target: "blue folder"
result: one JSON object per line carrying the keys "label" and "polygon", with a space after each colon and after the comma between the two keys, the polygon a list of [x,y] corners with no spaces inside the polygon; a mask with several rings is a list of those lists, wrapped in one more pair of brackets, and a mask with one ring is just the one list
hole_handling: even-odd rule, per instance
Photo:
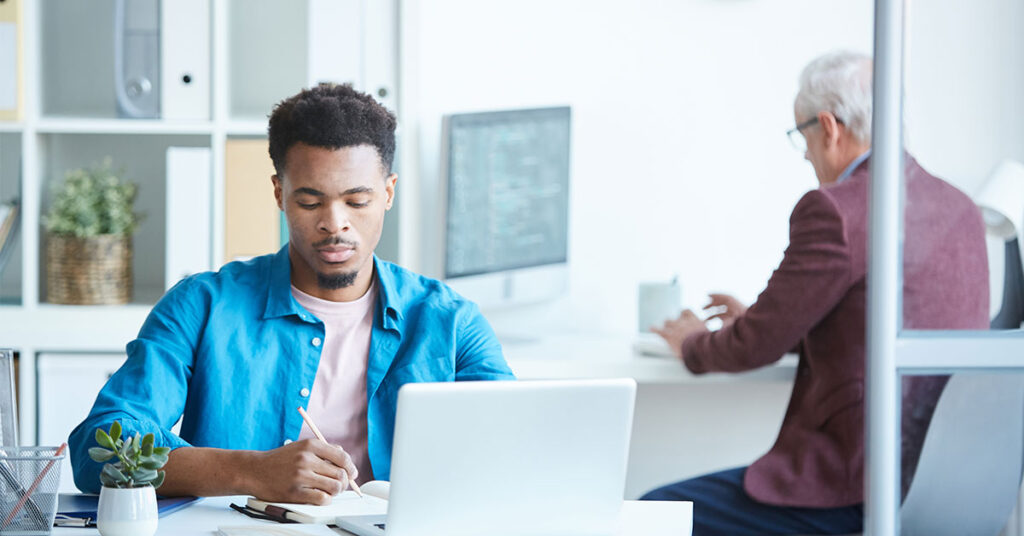
{"label": "blue folder", "polygon": [[[59,494],[55,525],[63,526],[95,527],[99,495],[77,494]],[[198,501],[199,497],[157,498],[158,516],[163,517]]]}

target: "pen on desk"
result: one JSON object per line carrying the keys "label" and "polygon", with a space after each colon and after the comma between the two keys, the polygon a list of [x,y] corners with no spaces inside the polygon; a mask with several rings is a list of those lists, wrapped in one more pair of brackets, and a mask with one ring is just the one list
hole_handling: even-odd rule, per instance
{"label": "pen on desk", "polygon": [[[305,410],[300,406],[298,410],[304,421],[318,439],[326,443],[328,443],[326,439],[316,426]],[[363,494],[354,480],[350,476],[349,483],[352,489],[362,498]]]}

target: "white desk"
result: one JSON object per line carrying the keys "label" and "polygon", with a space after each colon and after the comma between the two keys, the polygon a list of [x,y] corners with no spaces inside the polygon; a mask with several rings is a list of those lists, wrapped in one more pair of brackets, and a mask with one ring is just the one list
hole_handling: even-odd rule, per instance
{"label": "white desk", "polygon": [[750,464],[771,447],[778,433],[790,394],[798,360],[797,355],[787,355],[775,364],[753,371],[735,374],[729,373],[692,374],[675,357],[639,355],[633,351],[633,337],[629,335],[567,334],[529,341],[511,340],[503,342],[504,354],[517,377],[523,380],[630,377],[639,382],[626,483],[626,498],[636,498],[658,486],[710,472]]}
{"label": "white desk", "polygon": [[797,355],[786,355],[776,364],[756,370],[739,374],[716,373],[697,375],[690,373],[677,358],[666,356],[651,356],[635,353],[632,347],[633,338],[627,335],[570,334],[547,337],[533,341],[516,341],[503,343],[503,348],[507,361],[519,379],[558,379],[632,377],[639,383],[669,383],[768,382],[791,382],[795,374]]}
{"label": "white desk", "polygon": [[[687,536],[691,534],[692,512],[692,502],[651,502],[625,501],[615,536]],[[161,519],[158,527],[157,536],[210,536],[221,525],[250,525],[273,522],[261,521],[247,517],[230,509],[228,505],[233,501],[237,504],[245,504],[246,496],[206,498],[195,504]],[[90,536],[99,534],[96,529],[67,528],[55,528],[52,534],[60,536]],[[350,535],[347,531],[335,529],[339,535]]]}

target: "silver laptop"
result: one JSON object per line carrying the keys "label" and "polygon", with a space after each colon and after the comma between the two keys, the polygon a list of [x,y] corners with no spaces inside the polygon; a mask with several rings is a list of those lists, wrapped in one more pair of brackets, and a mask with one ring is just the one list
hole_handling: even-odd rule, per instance
{"label": "silver laptop", "polygon": [[623,497],[636,387],[632,379],[609,380],[425,383],[404,385],[399,392],[387,516],[338,517],[337,526],[362,536],[480,536],[530,536],[535,535],[600,536],[613,534]]}

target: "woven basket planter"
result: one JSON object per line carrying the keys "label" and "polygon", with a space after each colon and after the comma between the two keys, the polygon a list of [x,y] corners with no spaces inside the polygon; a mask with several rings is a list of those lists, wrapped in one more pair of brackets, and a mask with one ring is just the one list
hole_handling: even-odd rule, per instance
{"label": "woven basket planter", "polygon": [[105,235],[83,238],[64,235],[48,234],[46,271],[47,283],[47,301],[51,303],[82,305],[124,304],[131,300],[133,279],[132,270],[133,255],[131,237],[123,235]]}

